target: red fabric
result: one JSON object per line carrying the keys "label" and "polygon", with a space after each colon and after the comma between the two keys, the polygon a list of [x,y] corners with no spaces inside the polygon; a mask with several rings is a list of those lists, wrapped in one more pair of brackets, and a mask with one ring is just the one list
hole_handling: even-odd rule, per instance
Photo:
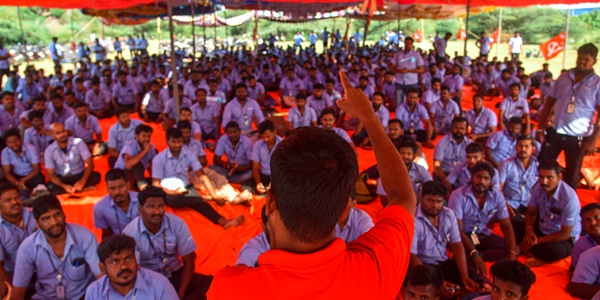
{"label": "red fabric", "polygon": [[540,50],[542,53],[546,61],[556,56],[561,52],[564,50],[566,35],[565,37],[565,32],[563,32],[558,35],[540,45]]}
{"label": "red fabric", "polygon": [[[582,1],[574,0],[532,0],[526,1],[516,0],[416,0],[413,4],[425,4],[448,5],[460,5],[467,6],[468,2],[470,1],[470,6],[473,7],[491,6],[500,7],[520,7],[538,5],[568,4],[580,4]],[[395,1],[404,3],[405,0],[395,0]]]}
{"label": "red fabric", "polygon": [[420,42],[422,38],[422,33],[417,29],[412,35],[412,37],[415,41]]}
{"label": "red fabric", "polygon": [[460,28],[456,35],[456,37],[458,40],[465,41],[467,36],[466,30],[464,28]]}
{"label": "red fabric", "polygon": [[494,31],[490,37],[492,40],[490,44],[491,45],[498,43],[500,37],[499,36],[499,31],[503,28],[501,27],[500,27]]}
{"label": "red fabric", "polygon": [[26,1],[20,0],[0,0],[0,6],[24,6],[33,7],[56,8],[68,9],[77,8],[113,9],[130,7],[142,4],[153,4],[157,2],[154,0],[98,0],[85,1],[81,0],[30,0]]}

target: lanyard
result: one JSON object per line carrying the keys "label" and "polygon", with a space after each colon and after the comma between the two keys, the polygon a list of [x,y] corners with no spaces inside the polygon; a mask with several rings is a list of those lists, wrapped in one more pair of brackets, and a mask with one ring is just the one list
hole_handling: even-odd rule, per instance
{"label": "lanyard", "polygon": [[[170,162],[176,177],[183,180],[184,171],[182,166],[178,158],[175,158],[174,156],[170,159],[169,160]],[[179,156],[183,155],[183,151],[180,151]],[[175,164],[173,160],[177,160],[177,164]]]}
{"label": "lanyard", "polygon": [[[575,76],[575,74],[573,78],[569,77],[570,78],[572,83],[571,87],[572,95],[571,99],[571,103],[573,103],[575,102],[575,98],[577,94],[583,85],[585,81],[587,81],[590,77],[591,79],[593,73],[591,73],[577,83],[576,83],[574,78]],[[575,90],[575,85],[579,83],[579,87],[576,89]]]}
{"label": "lanyard", "polygon": [[237,145],[236,143],[236,147],[235,145],[234,147],[232,143],[232,147],[231,147],[234,152],[233,153],[231,156],[231,157],[230,161],[235,162],[235,159],[237,155],[238,150],[241,146],[240,144],[241,140],[240,138],[240,142],[239,140]]}
{"label": "lanyard", "polygon": [[113,206],[113,207],[115,214],[117,222],[118,230],[119,232],[117,233],[113,233],[116,234],[121,234],[122,231],[120,225],[120,220],[118,210],[116,206]]}
{"label": "lanyard", "polygon": [[69,160],[71,151],[71,145],[68,144],[67,147],[66,153],[64,153],[60,147],[60,146],[56,145],[58,146],[55,151],[55,153],[57,149],[58,151],[58,152],[63,161],[63,165],[66,165]]}
{"label": "lanyard", "polygon": [[[164,264],[165,263],[167,262],[167,245],[166,233],[166,229],[164,229],[162,234],[163,244],[163,256],[162,260]],[[155,255],[161,256],[155,248],[149,234],[147,235],[146,235],[148,239],[150,247],[151,247]]]}
{"label": "lanyard", "polygon": [[63,261],[59,271],[57,267],[54,264],[51,256],[48,250],[46,248],[45,250],[46,252],[49,260],[54,271],[57,275],[56,276],[60,286],[62,283],[61,283],[63,276],[64,270],[66,262],[66,257],[64,257],[64,261]]}

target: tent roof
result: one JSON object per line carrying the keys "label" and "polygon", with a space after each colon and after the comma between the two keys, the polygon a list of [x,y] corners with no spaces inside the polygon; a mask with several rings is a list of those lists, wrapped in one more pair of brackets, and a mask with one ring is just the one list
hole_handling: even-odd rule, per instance
{"label": "tent roof", "polygon": [[[581,0],[471,0],[469,4],[473,7],[491,6],[502,7],[520,7],[536,5],[566,4],[577,4],[581,3]],[[415,0],[415,4],[426,4],[449,5],[459,5],[466,6],[468,1],[469,0]]]}
{"label": "tent roof", "polygon": [[0,6],[24,6],[33,7],[56,8],[68,9],[79,8],[109,9],[118,9],[130,7],[143,4],[154,4],[156,0],[30,0],[26,1],[20,0],[0,0]]}

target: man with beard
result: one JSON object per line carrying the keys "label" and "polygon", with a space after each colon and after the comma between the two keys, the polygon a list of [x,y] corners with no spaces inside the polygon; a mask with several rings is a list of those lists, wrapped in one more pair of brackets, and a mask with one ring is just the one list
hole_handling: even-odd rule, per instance
{"label": "man with beard", "polygon": [[[422,95],[421,100],[421,104],[425,106],[427,108],[427,112],[431,110],[433,104],[440,100],[441,94],[441,87],[442,89],[441,80],[438,78],[434,78],[431,82],[431,88],[427,89]],[[432,66],[436,66],[434,65],[432,64]]]}
{"label": "man with beard", "polygon": [[[237,123],[232,121],[225,126],[225,135],[221,136],[217,143],[214,154],[213,163],[210,168],[218,173],[227,177],[230,182],[237,183],[241,183],[252,178],[252,167],[251,158],[253,146],[251,140],[246,136],[241,134],[240,128]],[[223,161],[223,155],[228,159]]]}
{"label": "man with beard", "polygon": [[15,268],[16,272],[13,278],[13,300],[23,300],[28,285],[33,275],[37,273],[36,292],[33,299],[78,299],[82,298],[88,285],[101,274],[98,258],[96,251],[98,243],[93,233],[83,226],[67,223],[66,218],[59,201],[55,196],[41,196],[34,202],[32,211],[39,229],[23,241],[17,253]]}
{"label": "man with beard", "polygon": [[108,161],[109,167],[113,168],[125,143],[134,139],[136,127],[142,124],[140,120],[131,119],[129,111],[125,108],[120,107],[116,111],[117,120],[118,122],[110,127],[108,135],[108,144],[107,142],[109,156]]}
{"label": "man with beard", "polygon": [[112,116],[113,112],[111,108],[110,100],[110,93],[108,90],[100,88],[100,79],[97,77],[92,77],[91,82],[92,88],[86,92],[85,97],[85,102],[90,106],[90,112],[99,118],[107,118]]}
{"label": "man with beard", "polygon": [[456,63],[452,68],[452,74],[447,75],[444,80],[444,85],[449,87],[450,96],[448,97],[455,101],[459,107],[461,112],[463,111],[460,105],[461,100],[462,96],[462,90],[464,83],[464,79],[462,76],[462,67]]}
{"label": "man with beard", "polygon": [[[408,171],[409,175],[415,195],[418,196],[420,192],[422,185],[426,182],[432,180],[431,176],[427,170],[422,166],[414,162],[417,150],[417,146],[414,142],[406,141],[401,143],[398,150],[403,161]],[[377,194],[380,195],[381,201],[384,207],[389,203],[389,201],[381,183],[381,178],[377,183]]]}
{"label": "man with beard", "polygon": [[[484,148],[483,145],[477,142],[473,142],[465,148],[466,156],[466,161],[456,165],[448,175],[443,183],[446,188],[450,191],[466,185],[470,183],[472,177],[471,170],[478,162],[485,161],[483,152]],[[497,177],[498,172],[495,168],[496,175],[492,179],[492,184],[494,188],[500,189],[500,182],[498,176]]]}
{"label": "man with beard", "polygon": [[133,82],[128,80],[126,71],[119,71],[117,77],[118,75],[118,81],[112,88],[112,104],[115,109],[123,107],[127,109],[130,112],[137,112],[140,104],[140,100],[137,88]]}
{"label": "man with beard", "polygon": [[153,158],[156,156],[157,152],[153,144],[150,142],[153,129],[149,126],[145,124],[140,124],[135,129],[134,140],[130,140],[125,143],[114,166],[115,169],[119,169],[126,170],[130,179],[128,181],[131,183],[136,184],[138,189],[142,190],[149,184],[150,180],[145,177],[145,171],[150,169]]}
{"label": "man with beard", "polygon": [[[37,230],[36,222],[30,209],[24,208],[16,186],[10,184],[4,183],[0,185],[0,277],[4,278],[7,282],[11,282],[15,271],[15,261],[19,245],[23,242],[25,238]],[[30,287],[27,293],[30,297],[36,292],[30,283]]]}
{"label": "man with beard", "polygon": [[244,135],[248,136],[252,136],[256,133],[252,127],[252,123],[255,117],[258,123],[258,124],[262,123],[265,119],[259,104],[254,100],[247,97],[247,88],[245,84],[238,84],[235,88],[235,93],[236,97],[234,98],[225,106],[221,124],[225,132],[226,130],[226,125],[230,122],[236,122]]}
{"label": "man with beard", "polygon": [[201,78],[201,73],[198,71],[192,71],[191,74],[191,80],[186,83],[183,89],[184,91],[184,95],[185,95],[190,99],[195,99],[196,93],[196,91],[200,88],[204,88],[205,90],[209,90],[209,86],[205,83],[202,83]]}
{"label": "man with beard", "polygon": [[322,111],[319,119],[321,124],[318,128],[322,128],[326,130],[333,131],[339,136],[349,143],[354,150],[354,151],[357,156],[356,148],[352,140],[348,134],[344,129],[335,126],[335,113],[333,109],[327,108]]}
{"label": "man with beard", "polygon": [[145,122],[155,122],[159,123],[162,122],[162,116],[161,114],[164,109],[165,104],[169,99],[168,95],[168,91],[162,88],[161,87],[158,81],[154,80],[155,81],[150,82],[150,91],[146,93],[142,101],[141,107],[140,116]]}
{"label": "man with beard", "polygon": [[334,103],[330,97],[324,91],[324,85],[320,83],[314,84],[314,93],[306,98],[306,107],[314,109],[316,115],[320,115],[323,110],[327,108],[334,108]]}
{"label": "man with beard", "polygon": [[300,93],[295,96],[296,106],[290,109],[287,118],[287,122],[289,122],[292,129],[300,127],[311,126],[317,126],[317,116],[316,111],[312,108],[307,106],[307,97],[304,93]]}
{"label": "man with beard", "polygon": [[513,117],[523,118],[525,121],[525,127],[523,131],[524,134],[530,134],[530,113],[529,104],[525,98],[520,97],[519,93],[521,88],[518,82],[510,85],[510,97],[505,97],[501,103],[500,103],[498,119],[500,120],[499,124],[499,129],[503,130]]}
{"label": "man with beard", "polygon": [[490,136],[496,132],[498,124],[497,116],[492,110],[484,106],[484,98],[483,94],[477,94],[473,96],[473,109],[465,112],[465,117],[471,125],[471,129],[469,133],[469,138],[480,143],[485,144]]}
{"label": "man with beard", "polygon": [[405,96],[408,96],[409,90],[415,88],[418,96],[418,84],[419,74],[421,74],[425,71],[423,59],[419,53],[415,51],[413,45],[414,41],[411,37],[407,37],[405,41],[404,51],[398,51],[393,58],[393,64],[390,65],[390,71],[394,72],[396,76],[396,94],[397,92],[396,101],[396,107],[399,107],[404,100]]}
{"label": "man with beard", "polygon": [[[600,117],[594,122],[595,115],[600,109],[600,78],[594,71],[593,67],[597,60],[598,48],[592,44],[586,44],[578,48],[577,67],[562,74],[548,93],[539,124],[546,124],[553,110],[555,121],[553,127],[547,128],[538,128],[537,137],[541,143],[545,138],[544,146],[541,150],[540,160],[549,159],[556,159],[560,153],[564,150],[566,161],[565,181],[575,189],[579,181],[579,176],[583,157],[596,154],[596,143],[600,135]],[[546,129],[546,134],[544,138],[544,129]]]}
{"label": "man with beard", "polygon": [[529,135],[525,135],[517,137],[516,156],[511,157],[500,164],[499,169],[499,176],[501,189],[508,204],[509,213],[514,227],[518,227],[516,223],[521,223],[525,221],[525,213],[529,202],[532,189],[538,181],[538,162],[536,158],[533,154],[535,150],[535,146],[533,138]]}
{"label": "man with beard", "polygon": [[[487,268],[484,261],[493,262],[505,258],[513,260],[517,258],[518,250],[515,241],[515,237],[509,216],[505,199],[499,190],[493,188],[491,183],[495,173],[494,169],[489,162],[479,162],[471,169],[472,175],[471,183],[456,190],[451,194],[448,206],[455,213],[461,233],[461,239],[466,251],[480,274],[487,276]],[[494,219],[499,220],[504,237],[493,234],[488,225]]]}
{"label": "man with beard", "polygon": [[194,273],[197,247],[188,227],[182,219],[170,213],[165,213],[167,195],[161,188],[152,186],[139,193],[138,197],[139,203],[138,207],[140,215],[131,221],[122,232],[136,240],[136,249],[139,254],[139,263],[141,267],[161,274],[167,277],[177,292],[179,299],[185,300],[196,299],[206,299],[206,293],[214,277]]}
{"label": "man with beard", "polygon": [[43,118],[44,126],[49,126],[52,122],[52,112],[46,109],[46,98],[43,96],[39,96],[41,97],[34,98],[32,104],[32,108],[28,110],[22,112],[20,116],[20,124],[22,128],[30,128],[31,124],[28,120],[28,114],[33,111],[38,111],[43,113]]}
{"label": "man with beard", "polygon": [[539,162],[538,171],[538,184],[533,188],[526,213],[524,226],[515,228],[515,233],[521,252],[527,255],[527,264],[532,267],[538,266],[567,257],[571,254],[575,242],[579,237],[581,229],[580,204],[576,191],[562,180],[561,166],[554,159]]}
{"label": "man with beard", "polygon": [[419,90],[415,88],[410,88],[406,94],[406,101],[396,107],[395,116],[397,119],[401,120],[404,125],[404,129],[407,134],[414,135],[419,142],[424,142],[426,147],[431,148],[435,147],[432,141],[434,139],[431,121],[427,110],[424,105],[419,104]]}
{"label": "man with beard", "polygon": [[515,154],[515,151],[518,137],[521,135],[522,125],[522,118],[518,117],[514,117],[510,119],[507,128],[506,128],[495,133],[490,136],[486,143],[486,157],[489,162],[491,162],[497,169],[501,162],[502,162]]}
{"label": "man with beard", "polygon": [[84,103],[77,103],[74,108],[75,110],[75,114],[67,119],[64,124],[65,128],[70,136],[84,140],[91,152],[96,144],[103,144],[102,130],[97,117],[88,113],[88,106]]}
{"label": "man with beard", "polygon": [[473,141],[465,136],[467,132],[467,120],[462,117],[455,117],[452,121],[451,128],[451,132],[441,138],[435,148],[434,155],[434,178],[443,182],[446,180],[446,176],[450,173],[453,168],[459,164],[466,161],[466,147]]}
{"label": "man with beard", "polygon": [[[166,130],[174,126],[176,122],[175,100],[173,86],[169,85],[169,90],[171,97],[168,101],[164,103],[164,108],[162,118],[163,118],[162,127]],[[184,94],[183,90],[183,86],[179,85],[179,96],[177,101],[179,102],[179,108],[190,108],[192,105],[192,100],[190,100],[195,98],[189,98]]]}
{"label": "man with beard", "polygon": [[51,116],[51,122],[49,123],[59,122],[64,124],[67,118],[74,115],[74,109],[70,107],[65,105],[65,102],[62,97],[58,94],[52,94],[50,97],[51,102],[47,104],[47,108],[46,109],[50,112]]}
{"label": "man with beard", "polygon": [[258,195],[265,195],[270,182],[271,170],[270,166],[271,156],[272,153],[282,139],[275,131],[275,125],[272,121],[268,120],[261,123],[258,128],[261,139],[253,147],[251,156],[252,166],[252,178],[245,181],[242,185],[242,189],[246,189]]}
{"label": "man with beard", "polygon": [[141,268],[137,266],[135,253],[136,247],[136,243],[134,239],[122,234],[111,236],[104,239],[97,249],[100,269],[105,275],[94,282],[87,288],[85,300],[106,300],[139,299],[157,300],[162,299],[178,299],[177,293],[166,277],[156,272]]}
{"label": "man with beard", "polygon": [[1,152],[2,169],[4,173],[6,180],[13,184],[15,184],[19,191],[19,193],[23,199],[28,199],[30,195],[30,191],[40,184],[43,185],[45,181],[45,177],[40,171],[40,159],[38,150],[32,144],[23,143],[17,128],[13,128],[3,133],[3,138],[6,143],[6,147]]}
{"label": "man with beard", "polygon": [[441,89],[440,97],[439,101],[437,101],[431,104],[431,108],[429,111],[430,117],[433,121],[433,129],[434,135],[444,135],[449,132],[451,127],[452,121],[455,117],[459,117],[461,110],[459,106],[456,102],[450,100],[450,90],[448,86],[443,86]]}
{"label": "man with beard", "polygon": [[531,299],[528,293],[531,287],[536,282],[536,275],[525,265],[516,260],[503,260],[495,263],[490,267],[491,276],[493,280],[492,285],[491,294],[475,298],[474,300],[503,300],[507,299],[522,300],[527,300]]}
{"label": "man with beard", "polygon": [[580,214],[582,221],[582,229],[586,234],[578,239],[573,248],[571,256],[571,265],[568,271],[572,274],[579,261],[579,259],[582,253],[589,249],[599,245],[600,243],[600,203],[592,203],[582,207]]}
{"label": "man with beard", "polygon": [[133,218],[137,217],[139,213],[137,209],[138,200],[137,193],[130,190],[130,186],[128,182],[128,176],[125,170],[117,169],[112,169],[106,173],[105,177],[108,194],[95,204],[93,208],[94,224],[95,227],[102,230],[102,239],[115,234],[120,234]]}
{"label": "man with beard", "polygon": [[192,115],[192,119],[200,125],[202,133],[202,140],[212,139],[217,140],[221,137],[221,131],[219,127],[221,114],[220,113],[220,105],[211,101],[207,101],[207,92],[203,88],[196,90],[196,101],[190,108]]}
{"label": "man with beard", "polygon": [[49,145],[44,152],[44,165],[46,169],[46,173],[50,182],[49,189],[53,195],[57,195],[66,193],[71,194],[82,191],[86,188],[96,185],[100,180],[100,174],[94,171],[94,163],[89,150],[84,141],[78,138],[69,137],[63,125],[59,123],[54,123],[50,128],[51,135],[55,142]]}
{"label": "man with beard", "polygon": [[517,84],[519,83],[519,79],[511,75],[510,70],[507,68],[502,70],[501,75],[501,76],[495,79],[494,84],[496,88],[495,94],[498,95],[498,94],[503,98],[511,97],[510,96],[510,87],[511,85],[516,83]]}
{"label": "man with beard", "polygon": [[1,132],[4,132],[11,128],[18,128],[20,121],[20,117],[24,110],[21,104],[15,102],[14,93],[8,92],[2,92],[1,96],[0,117],[0,128]]}
{"label": "man with beard", "polygon": [[34,146],[38,152],[41,158],[43,158],[44,151],[49,145],[52,141],[52,137],[50,136],[50,132],[44,126],[43,118],[44,114],[38,111],[33,111],[28,114],[28,119],[32,125],[31,127],[25,130],[23,136],[24,136],[23,141]]}
{"label": "man with beard", "polygon": [[[457,290],[457,286],[461,286],[468,291],[479,290],[479,284],[475,281],[479,281],[475,269],[468,269],[465,250],[461,241],[460,230],[454,214],[451,209],[443,206],[445,197],[448,192],[440,182],[429,181],[424,183],[420,195],[420,204],[417,208],[415,215],[415,231],[411,248],[410,268],[425,264],[439,269],[444,275],[444,284],[440,291],[440,295],[446,298],[455,298],[454,290]],[[447,247],[451,250],[454,259],[449,259],[447,253]]]}
{"label": "man with beard", "polygon": [[[371,98],[371,100],[375,113],[378,117],[384,129],[387,129],[389,122],[390,118],[390,114],[388,109],[383,105],[384,100],[382,92],[375,92]],[[370,146],[370,141],[367,133],[364,128],[364,124],[359,122],[355,131],[355,133],[352,137],[354,144],[360,146]]]}

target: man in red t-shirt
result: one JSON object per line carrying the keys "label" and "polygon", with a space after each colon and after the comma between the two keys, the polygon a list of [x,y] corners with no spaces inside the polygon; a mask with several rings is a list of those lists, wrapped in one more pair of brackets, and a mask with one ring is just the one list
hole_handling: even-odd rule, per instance
{"label": "man in red t-shirt", "polygon": [[387,136],[368,99],[361,90],[355,89],[351,86],[345,73],[340,72],[341,80],[345,90],[345,100],[338,100],[337,104],[339,108],[362,122],[370,137],[379,167],[383,187],[390,200],[389,204],[381,213],[375,226],[356,240],[346,245],[342,239],[334,239],[334,229],[348,203],[358,177],[358,166],[355,154],[349,144],[333,132],[311,127],[298,128],[287,138],[280,142],[271,157],[272,181],[266,199],[266,213],[269,217],[270,250],[259,256],[257,268],[239,266],[226,268],[218,272],[207,295],[209,299],[395,299],[400,289],[407,269],[414,228],[415,197],[407,170],[397,150]]}

